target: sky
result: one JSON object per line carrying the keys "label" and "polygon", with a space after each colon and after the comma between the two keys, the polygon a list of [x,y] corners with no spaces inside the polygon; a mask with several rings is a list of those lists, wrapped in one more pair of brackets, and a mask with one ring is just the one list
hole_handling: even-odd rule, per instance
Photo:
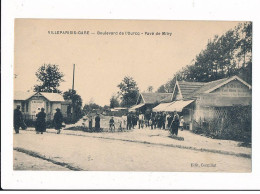
{"label": "sky", "polygon": [[[190,63],[203,48],[204,50],[209,39],[213,39],[215,35],[221,35],[228,30],[235,27],[239,22],[193,21],[179,21],[125,20],[59,20],[37,19],[16,19],[15,24],[14,70],[16,77],[14,80],[14,91],[23,91],[32,90],[33,86],[38,83],[35,73],[40,66],[49,63],[59,65],[60,71],[64,73],[64,82],[61,83],[60,90],[65,91],[72,88],[73,63],[75,66],[75,79],[74,88],[82,98],[84,103],[94,102],[102,106],[109,105],[109,101],[112,95],[117,93],[120,89],[116,86],[122,81],[125,76],[131,76],[136,81],[141,92],[147,90],[148,86],[153,86],[154,91],[173,77],[174,73],[178,71]],[[117,35],[104,35],[105,32],[117,32]],[[68,34],[57,34],[57,31],[69,31]],[[127,32],[136,32],[135,35],[128,35]],[[162,32],[168,32],[163,36]],[[73,34],[69,33],[73,30]]]}

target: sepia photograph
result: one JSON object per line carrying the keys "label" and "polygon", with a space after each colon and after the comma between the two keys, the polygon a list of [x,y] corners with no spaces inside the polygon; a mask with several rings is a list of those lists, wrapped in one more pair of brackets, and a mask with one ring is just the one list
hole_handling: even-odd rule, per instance
{"label": "sepia photograph", "polygon": [[14,21],[13,111],[13,171],[103,171],[160,172],[199,172],[232,173],[252,173],[252,59],[253,21],[158,20],[46,19],[25,19],[19,18]]}

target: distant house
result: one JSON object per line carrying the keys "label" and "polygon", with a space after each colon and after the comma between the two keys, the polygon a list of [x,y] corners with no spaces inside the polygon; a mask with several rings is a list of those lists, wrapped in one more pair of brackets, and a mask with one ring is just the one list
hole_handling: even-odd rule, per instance
{"label": "distant house", "polygon": [[177,81],[176,83],[170,101],[169,99],[165,101],[159,105],[153,108],[153,111],[158,112],[171,112],[176,111],[183,115],[186,122],[212,119],[216,118],[217,119],[222,118],[226,115],[229,108],[236,105],[243,106],[250,106],[252,103],[252,89],[251,85],[247,83],[237,76],[232,76],[234,77],[226,78],[206,83],[202,82],[195,82]]}
{"label": "distant house", "polygon": [[157,105],[163,100],[169,98],[171,98],[172,94],[170,93],[140,93],[138,97],[136,105],[135,105],[128,110],[133,111],[139,111],[143,113],[147,110],[152,110],[153,107]]}
{"label": "distant house", "polygon": [[62,95],[57,93],[36,92],[29,92],[15,91],[14,94],[14,108],[16,108],[18,104],[19,105],[21,106],[21,110],[26,119],[30,119],[35,120],[36,117],[35,117],[38,112],[39,112],[41,108],[44,108],[47,115],[47,120],[48,120],[52,119],[55,113],[57,108],[61,109],[61,111],[64,117],[68,117],[71,112],[70,107],[70,102],[64,100]]}
{"label": "distant house", "polygon": [[127,114],[128,110],[128,108],[124,107],[116,107],[111,109],[110,108],[109,115],[112,116],[122,116]]}
{"label": "distant house", "polygon": [[112,108],[110,111],[114,112],[123,111],[127,111],[127,108],[125,107],[114,107],[116,108]]}

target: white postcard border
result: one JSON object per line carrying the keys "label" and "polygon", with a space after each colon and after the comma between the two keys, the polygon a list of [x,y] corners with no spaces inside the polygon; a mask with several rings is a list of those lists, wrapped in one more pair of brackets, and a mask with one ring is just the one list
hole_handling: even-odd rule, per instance
{"label": "white postcard border", "polygon": [[[259,10],[259,1],[255,0],[221,0],[211,1],[205,0],[173,1],[168,0],[162,1],[129,0],[125,1],[115,0],[99,0],[95,1],[71,0],[62,1],[56,0],[51,1],[41,0],[36,1],[32,0],[16,0],[12,1],[4,0],[2,2],[2,63],[1,84],[2,88],[1,97],[1,109],[2,113],[1,120],[1,180],[3,189],[185,189],[259,189],[260,171],[260,150],[259,109],[259,87],[257,86],[260,76],[258,75],[260,62],[258,53],[260,44],[255,44],[260,42],[260,21],[258,20]],[[253,110],[252,173],[202,173],[160,172],[53,172],[29,172],[13,171],[13,147],[12,142],[13,138],[12,123],[13,110],[12,106],[13,102],[13,89],[14,29],[14,18],[42,18],[65,19],[138,19],[161,20],[206,20],[253,21]]]}

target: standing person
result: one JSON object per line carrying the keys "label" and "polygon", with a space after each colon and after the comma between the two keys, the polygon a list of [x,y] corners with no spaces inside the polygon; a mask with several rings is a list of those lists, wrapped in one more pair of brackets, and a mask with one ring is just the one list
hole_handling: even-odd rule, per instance
{"label": "standing person", "polygon": [[168,119],[168,129],[171,130],[171,126],[173,118],[172,113],[170,113]]}
{"label": "standing person", "polygon": [[83,116],[83,123],[82,124],[85,128],[87,125],[86,124],[87,120],[88,120],[86,115]]}
{"label": "standing person", "polygon": [[160,117],[159,113],[156,113],[155,120],[155,128],[159,128],[160,124],[159,122],[160,118]]}
{"label": "standing person", "polygon": [[158,113],[158,128],[161,129],[162,127],[163,122],[163,118],[162,113]]}
{"label": "standing person", "polygon": [[89,117],[89,129],[92,130],[92,124],[93,120],[91,114]]}
{"label": "standing person", "polygon": [[98,130],[100,129],[100,117],[98,113],[97,116],[95,118],[95,129]]}
{"label": "standing person", "polygon": [[61,112],[59,108],[58,109],[57,107],[56,112],[54,116],[54,120],[53,120],[56,131],[57,129],[57,134],[61,134],[60,133],[62,127],[63,117]]}
{"label": "standing person", "polygon": [[168,130],[169,128],[169,115],[170,114],[166,113],[165,121],[165,125]]}
{"label": "standing person", "polygon": [[151,128],[154,129],[156,128],[156,113],[152,113],[151,118]]}
{"label": "standing person", "polygon": [[162,128],[165,129],[166,121],[166,114],[164,113],[162,113]]}
{"label": "standing person", "polygon": [[17,135],[19,132],[19,128],[22,127],[23,120],[22,116],[22,112],[20,110],[20,105],[17,105],[16,109],[14,111],[14,128]]}
{"label": "standing person", "polygon": [[147,111],[146,111],[144,116],[145,122],[144,120],[145,124],[145,127],[149,127],[150,125],[149,121],[151,116],[149,112]]}
{"label": "standing person", "polygon": [[128,113],[127,116],[127,130],[130,130],[132,126],[132,119],[130,113]]}
{"label": "standing person", "polygon": [[146,127],[149,127],[150,125],[149,121],[150,123],[151,114],[147,111],[146,110],[145,117],[145,123]]}
{"label": "standing person", "polygon": [[41,111],[35,116],[37,117],[36,120],[36,133],[39,134],[39,133],[43,134],[44,131],[45,133],[46,129],[46,113],[43,111],[46,109],[42,108],[41,107]]}
{"label": "standing person", "polygon": [[145,119],[145,127],[149,127],[149,120],[147,119]]}
{"label": "standing person", "polygon": [[138,121],[139,123],[139,130],[141,126],[142,129],[144,125],[143,126],[144,120],[144,116],[145,115],[141,114],[140,113]]}
{"label": "standing person", "polygon": [[115,132],[115,124],[114,119],[112,116],[109,122],[109,130],[113,132],[114,130]]}
{"label": "standing person", "polygon": [[173,119],[171,125],[171,132],[173,136],[175,133],[176,137],[178,135],[179,121],[179,116],[175,110],[174,112]]}
{"label": "standing person", "polygon": [[127,117],[128,116],[124,115],[122,117],[122,129],[126,129],[127,127]]}
{"label": "standing person", "polygon": [[137,116],[134,114],[132,114],[132,124],[133,130],[137,124]]}
{"label": "standing person", "polygon": [[153,113],[151,116],[151,129],[155,129],[156,123],[156,117]]}
{"label": "standing person", "polygon": [[123,129],[123,118],[121,117],[119,117],[117,123],[118,121],[118,131],[122,131]]}
{"label": "standing person", "polygon": [[184,125],[184,119],[182,115],[180,118],[180,126],[179,124],[181,131],[183,131]]}

